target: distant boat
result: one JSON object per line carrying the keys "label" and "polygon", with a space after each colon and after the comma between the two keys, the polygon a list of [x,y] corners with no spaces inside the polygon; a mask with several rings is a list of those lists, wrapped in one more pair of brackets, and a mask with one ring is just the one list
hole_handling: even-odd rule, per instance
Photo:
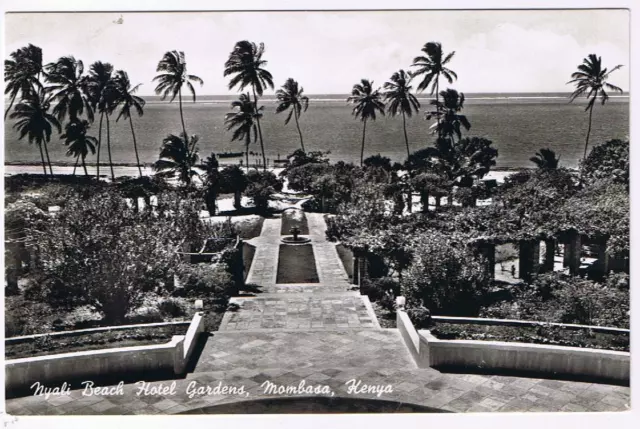
{"label": "distant boat", "polygon": [[228,158],[241,157],[245,154],[242,152],[225,152],[221,153],[218,153],[216,154],[218,158]]}

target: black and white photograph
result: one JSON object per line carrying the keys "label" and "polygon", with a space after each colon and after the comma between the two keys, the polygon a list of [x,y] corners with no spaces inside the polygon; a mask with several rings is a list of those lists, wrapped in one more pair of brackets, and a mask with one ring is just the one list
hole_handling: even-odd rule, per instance
{"label": "black and white photograph", "polygon": [[289,415],[511,413],[622,414],[631,412],[630,148],[631,10],[622,7],[554,8],[437,9],[317,9],[185,10],[141,9],[55,9],[62,1],[23,12],[16,1],[4,13],[4,162],[4,402],[4,419],[44,416]]}

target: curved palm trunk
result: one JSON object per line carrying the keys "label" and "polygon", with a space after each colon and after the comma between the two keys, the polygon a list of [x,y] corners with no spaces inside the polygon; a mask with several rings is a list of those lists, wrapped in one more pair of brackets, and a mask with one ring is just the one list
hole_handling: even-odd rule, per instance
{"label": "curved palm trunk", "polygon": [[109,161],[110,168],[112,179],[112,181],[115,181],[115,176],[113,166],[111,150],[110,139],[110,129],[109,116],[107,113],[106,117],[107,127],[107,145]]}
{"label": "curved palm trunk", "polygon": [[44,145],[45,153],[47,160],[47,161],[49,168],[50,175],[53,176],[52,167],[48,151],[47,143],[45,140]]}
{"label": "curved palm trunk", "polygon": [[250,139],[250,135],[248,135],[245,146],[245,152],[246,164],[247,174],[249,171],[249,149]]}
{"label": "curved palm trunk", "polygon": [[364,150],[365,142],[366,124],[366,119],[362,122],[364,122],[363,129],[362,141],[361,150],[361,168],[363,165]]}
{"label": "curved palm trunk", "polygon": [[4,116],[4,118],[6,121],[8,114],[13,106],[17,93],[16,95],[15,93],[11,99],[9,106],[6,110]]}
{"label": "curved palm trunk", "polygon": [[86,166],[86,156],[82,156],[82,166],[86,177],[90,177],[89,176]]}
{"label": "curved palm trunk", "polygon": [[97,148],[96,175],[96,177],[99,181],[100,177],[100,157],[101,141],[102,125],[104,114],[104,112],[101,112],[100,116],[99,127],[99,132]]}
{"label": "curved palm trunk", "polygon": [[72,176],[74,176],[76,175],[76,171],[79,161],[80,155],[79,153],[76,157],[76,158],[73,171]]}
{"label": "curved palm trunk", "polygon": [[304,153],[306,151],[304,147],[303,138],[299,125],[298,118],[298,114],[296,110],[295,115],[296,126],[300,137],[301,144],[301,147]]}
{"label": "curved palm trunk", "polygon": [[[256,116],[256,120],[257,124],[261,148],[263,161],[263,171],[266,171],[266,157],[264,149],[263,138],[262,134],[261,129],[260,121],[258,116]],[[253,88],[254,102],[254,107],[256,114],[258,113],[257,96],[255,90],[255,88]]]}
{"label": "curved palm trunk", "polygon": [[[436,109],[438,109],[439,103],[439,75],[436,75]],[[437,117],[437,130],[438,138],[442,137],[441,136],[441,128],[440,121],[441,123],[439,111],[436,117]]]}
{"label": "curved palm trunk", "polygon": [[47,174],[46,165],[44,155],[42,148],[42,143],[38,143],[39,150],[40,152],[42,165],[45,177]]}
{"label": "curved palm trunk", "polygon": [[136,157],[137,166],[139,171],[139,176],[142,177],[141,165],[140,164],[139,155],[137,147],[137,143],[134,129],[132,121],[131,115],[129,115],[129,119],[132,135],[133,137],[134,149]]}

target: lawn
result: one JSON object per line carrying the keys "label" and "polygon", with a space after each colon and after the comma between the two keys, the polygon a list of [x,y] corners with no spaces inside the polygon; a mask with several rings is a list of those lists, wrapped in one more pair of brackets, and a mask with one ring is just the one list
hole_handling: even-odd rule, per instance
{"label": "lawn", "polygon": [[281,229],[281,235],[291,235],[291,228],[296,227],[300,229],[300,235],[309,235],[309,230],[306,217],[303,211],[297,210],[288,210],[283,212],[282,216]]}
{"label": "lawn", "polygon": [[239,222],[235,224],[235,228],[242,239],[247,240],[260,236],[265,218],[263,217],[257,217],[257,218]]}
{"label": "lawn", "polygon": [[185,325],[171,325],[162,327],[139,328],[60,337],[54,336],[46,336],[18,343],[11,343],[5,344],[5,358],[10,359],[66,353],[111,348],[115,348],[167,343],[175,335],[184,335],[189,327]]}
{"label": "lawn", "polygon": [[432,335],[440,339],[498,341],[528,343],[563,346],[602,349],[621,351],[629,351],[629,334],[614,334],[596,333],[585,330],[576,330],[550,326],[524,327],[485,325],[441,323],[435,322],[429,329]]}
{"label": "lawn", "polygon": [[319,279],[316,267],[312,245],[307,244],[305,245],[280,245],[279,250],[279,258],[276,283],[318,283]]}

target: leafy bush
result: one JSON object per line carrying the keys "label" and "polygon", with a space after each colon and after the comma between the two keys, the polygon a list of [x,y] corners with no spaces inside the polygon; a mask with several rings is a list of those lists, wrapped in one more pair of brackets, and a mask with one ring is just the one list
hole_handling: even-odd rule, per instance
{"label": "leafy bush", "polygon": [[434,314],[469,316],[477,315],[482,298],[486,295],[490,284],[490,279],[485,266],[485,260],[463,244],[457,243],[449,236],[434,230],[430,233],[423,235],[415,244],[413,264],[409,267],[401,282],[402,288],[402,293],[407,299],[409,307],[423,306],[432,310]]}
{"label": "leafy bush", "polygon": [[428,309],[422,306],[416,307],[411,307],[406,310],[408,316],[411,321],[416,329],[426,329],[430,327],[432,322],[431,313]]}
{"label": "leafy bush", "polygon": [[154,323],[164,322],[165,318],[158,309],[146,307],[144,308],[138,309],[135,313],[131,314],[127,317],[127,323],[133,324]]}
{"label": "leafy bush", "polygon": [[391,291],[387,290],[379,300],[379,303],[382,308],[392,313],[395,313],[396,309],[396,304],[395,300],[396,298],[395,296]]}
{"label": "leafy bush", "polygon": [[246,196],[252,199],[252,201],[259,213],[266,213],[268,209],[268,202],[273,194],[282,190],[283,186],[283,181],[275,176],[276,175],[269,171],[260,172],[251,170],[247,177],[249,184],[245,192]]}
{"label": "leafy bush", "polygon": [[223,267],[219,266],[215,268],[208,264],[186,264],[180,268],[179,275],[183,282],[184,286],[184,292],[186,296],[215,300],[213,301],[227,302],[236,287],[231,275]]}
{"label": "leafy bush", "polygon": [[175,318],[184,316],[186,313],[186,308],[182,302],[174,298],[166,298],[158,303],[158,309],[161,314],[165,316]]}

